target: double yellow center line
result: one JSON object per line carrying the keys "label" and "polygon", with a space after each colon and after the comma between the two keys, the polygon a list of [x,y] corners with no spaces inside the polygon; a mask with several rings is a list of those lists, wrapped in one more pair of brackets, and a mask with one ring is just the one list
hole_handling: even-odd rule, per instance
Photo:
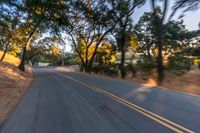
{"label": "double yellow center line", "polygon": [[167,119],[152,112],[139,106],[128,101],[124,99],[110,93],[104,90],[92,85],[90,85],[75,79],[71,77],[64,74],[59,73],[55,73],[57,74],[71,80],[80,84],[97,92],[103,95],[108,97],[113,100],[124,105],[137,112],[138,112],[143,115],[159,123],[175,132],[180,133],[195,133],[195,132],[182,126]]}

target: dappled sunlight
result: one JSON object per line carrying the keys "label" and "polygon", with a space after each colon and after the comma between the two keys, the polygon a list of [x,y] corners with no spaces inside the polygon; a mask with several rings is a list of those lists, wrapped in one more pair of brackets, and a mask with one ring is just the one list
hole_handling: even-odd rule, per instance
{"label": "dappled sunlight", "polygon": [[135,97],[136,99],[140,101],[144,101],[146,98],[146,94],[150,93],[151,91],[151,87],[145,86],[140,86],[140,87],[132,89],[132,90],[122,95],[122,97],[127,98]]}
{"label": "dappled sunlight", "polygon": [[[20,59],[7,53],[5,56],[4,60],[2,61],[16,66],[18,66],[20,62]],[[0,50],[0,59],[2,57],[3,53],[4,52]]]}
{"label": "dappled sunlight", "polygon": [[9,64],[1,63],[0,64],[0,74],[1,76],[0,77],[5,77],[11,79],[15,79],[17,77],[21,79],[24,79],[23,74],[21,71],[14,66]]}
{"label": "dappled sunlight", "polygon": [[[98,132],[120,133],[124,132],[128,133],[137,132],[168,132],[172,131],[180,133],[187,132],[189,133],[200,132],[200,84],[200,19],[196,19],[200,12],[200,0],[150,0],[98,0],[1,0],[0,5],[0,133],[16,132],[21,133],[38,132],[36,133],[79,132],[83,133]],[[7,122],[1,126],[1,124],[8,116],[10,117]],[[11,117],[8,115],[12,113]]]}
{"label": "dappled sunlight", "polygon": [[155,81],[156,80],[151,78],[147,80],[148,81],[143,84],[148,87],[157,86],[157,82]]}
{"label": "dappled sunlight", "polygon": [[25,92],[27,86],[28,86],[32,79],[32,77],[30,73],[26,73],[22,72],[17,68],[13,65],[6,63],[2,63],[0,62],[0,100],[0,121],[4,120],[9,112],[18,102],[21,98]]}
{"label": "dappled sunlight", "polygon": [[55,67],[55,70],[62,71],[71,72],[75,72],[79,71],[79,66],[78,65],[75,65],[71,66],[65,66]]}
{"label": "dappled sunlight", "polygon": [[[191,71],[183,73],[178,75],[173,72],[167,71],[166,71],[164,80],[163,81],[162,85],[158,85],[161,87],[162,87],[177,91],[186,92],[188,93],[200,95],[200,73],[195,71]],[[152,76],[140,75],[136,75],[138,76],[130,79],[128,80],[133,81],[139,83],[140,83],[147,87],[153,87],[158,86],[156,80],[155,81],[155,77]],[[146,80],[143,79],[145,78]]]}

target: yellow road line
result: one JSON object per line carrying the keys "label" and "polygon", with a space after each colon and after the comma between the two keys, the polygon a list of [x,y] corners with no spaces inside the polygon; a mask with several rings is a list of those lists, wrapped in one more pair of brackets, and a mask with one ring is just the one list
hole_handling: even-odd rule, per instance
{"label": "yellow road line", "polygon": [[151,119],[155,121],[172,130],[178,133],[186,133],[184,132],[191,133],[195,133],[195,132],[182,126],[171,121],[154,113],[143,108],[128,101],[124,99],[114,95],[110,93],[95,86],[86,84],[87,83],[82,82],[71,77],[60,73],[55,73],[57,74],[64,77],[69,79],[80,84],[89,88],[110,98],[113,100],[114,100],[134,110]]}

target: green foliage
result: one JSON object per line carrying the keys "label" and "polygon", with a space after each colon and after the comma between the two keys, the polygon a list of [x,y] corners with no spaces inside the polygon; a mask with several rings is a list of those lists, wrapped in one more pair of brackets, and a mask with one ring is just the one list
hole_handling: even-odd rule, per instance
{"label": "green foliage", "polygon": [[116,64],[94,64],[92,68],[92,71],[96,73],[101,73],[106,74],[112,76],[118,76],[118,70],[119,72],[118,65]]}
{"label": "green foliage", "polygon": [[131,71],[132,75],[132,77],[136,77],[137,71],[138,69],[136,65],[134,64],[129,63],[127,66],[127,70],[130,71]]}
{"label": "green foliage", "polygon": [[65,53],[64,57],[64,61],[65,65],[71,65],[80,64],[80,61],[77,55],[78,54],[72,53]]}
{"label": "green foliage", "polygon": [[196,66],[197,64],[197,66],[200,71],[200,57],[199,59],[195,59],[193,62]]}
{"label": "green foliage", "polygon": [[104,72],[109,75],[116,76],[118,75],[118,70],[119,70],[117,65],[113,64],[115,65],[105,65],[104,68]]}
{"label": "green foliage", "polygon": [[34,56],[31,60],[31,61],[33,65],[38,63],[39,62],[49,62],[51,61],[47,58],[41,55],[36,55],[38,56]]}
{"label": "green foliage", "polygon": [[[156,1],[152,1],[155,5],[153,12],[145,13],[140,19],[137,24],[133,27],[133,20],[132,15],[135,8],[141,6],[146,0],[97,0],[93,1],[89,0],[36,0],[3,0],[0,4],[0,48],[6,52],[10,53],[16,56],[21,56],[22,62],[29,60],[36,62],[42,61],[54,64],[61,63],[62,51],[59,47],[61,43],[60,39],[55,37],[41,39],[42,34],[48,32],[47,34],[52,33],[61,35],[63,32],[70,36],[74,50],[77,54],[66,54],[65,61],[66,64],[73,64],[77,63],[82,64],[83,68],[90,69],[94,63],[95,65],[93,69],[95,71],[101,71],[108,74],[118,73],[119,68],[115,65],[116,56],[115,54],[116,50],[121,51],[121,66],[120,64],[121,75],[127,70],[132,72],[133,76],[135,75],[138,69],[147,73],[152,71],[156,67],[163,63],[161,56],[164,59],[170,55],[176,54],[178,57],[191,57],[197,59],[200,55],[199,42],[192,40],[200,34],[200,30],[196,31],[187,31],[182,21],[173,21],[166,19],[168,18]],[[189,1],[181,0],[176,0],[172,8],[172,12],[181,8],[185,10],[185,11],[193,9],[199,4],[199,0],[193,0]],[[125,68],[126,59],[132,59],[142,53],[145,58],[144,63],[141,62],[137,65],[128,64]],[[171,58],[169,63],[170,69],[174,67],[182,69],[183,66],[189,69],[186,63],[183,65],[180,63]],[[157,55],[160,59],[160,63],[156,66],[153,61]],[[164,5],[163,8],[168,6],[167,0],[161,1]],[[186,60],[180,59],[186,62],[188,62]],[[103,44],[108,42],[108,45]],[[130,57],[126,55],[129,53]],[[91,70],[84,70],[89,72]]]}
{"label": "green foliage", "polygon": [[96,59],[95,57],[95,62],[97,62],[105,64],[114,64],[116,59],[115,50],[115,46],[112,45],[107,42],[105,42],[101,44],[97,50]]}
{"label": "green foliage", "polygon": [[185,70],[189,71],[191,67],[192,64],[191,60],[185,57],[179,56],[173,56],[168,58],[169,60],[168,65],[168,69],[171,70]]}
{"label": "green foliage", "polygon": [[154,69],[157,67],[156,62],[151,61],[147,61],[145,62],[138,62],[137,67],[140,71],[145,72],[147,74],[151,75]]}
{"label": "green foliage", "polygon": [[57,65],[60,61],[61,63],[61,50],[59,46],[63,46],[63,42],[64,43],[61,39],[54,37],[46,37],[39,40],[40,41],[35,42],[28,48],[27,53],[26,60],[28,61],[32,61],[33,64],[40,62],[47,62],[53,65],[53,64]]}

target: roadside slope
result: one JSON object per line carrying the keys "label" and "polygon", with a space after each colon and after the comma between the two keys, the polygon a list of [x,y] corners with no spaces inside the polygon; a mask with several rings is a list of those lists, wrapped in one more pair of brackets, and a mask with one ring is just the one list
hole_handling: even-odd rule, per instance
{"label": "roadside slope", "polygon": [[[11,64],[15,66],[18,66],[20,62],[20,59],[12,55],[7,53],[5,56],[4,60],[3,61],[3,62]],[[0,59],[2,57],[3,53],[4,52],[0,50]]]}
{"label": "roadside slope", "polygon": [[[0,126],[14,108],[20,100],[23,95],[26,91],[26,89],[31,82],[32,80],[32,76],[30,68],[27,72],[22,72],[16,67],[19,60],[18,58],[14,57],[13,57],[10,55],[6,56],[10,58],[11,56],[14,60],[6,60],[7,63],[4,63],[0,62]],[[18,59],[16,61],[14,58]]]}

